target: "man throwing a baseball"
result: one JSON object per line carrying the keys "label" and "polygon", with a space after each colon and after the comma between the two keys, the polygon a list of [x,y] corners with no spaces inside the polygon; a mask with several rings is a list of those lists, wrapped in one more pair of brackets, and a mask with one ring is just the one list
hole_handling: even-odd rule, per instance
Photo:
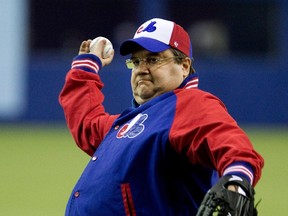
{"label": "man throwing a baseball", "polygon": [[68,127],[77,145],[92,158],[73,190],[67,205],[66,216],[107,215],[176,215],[195,215],[199,216],[222,215],[257,215],[254,203],[254,187],[260,178],[264,162],[262,157],[255,151],[247,136],[227,111],[224,104],[215,96],[198,88],[198,76],[192,65],[192,46],[187,32],[178,24],[164,19],[154,18],[141,25],[137,30],[134,37],[123,42],[120,48],[120,55],[129,55],[126,64],[131,73],[131,86],[133,94],[133,105],[117,115],[111,115],[106,112],[102,104],[104,97],[102,93],[101,68],[109,65],[113,59],[114,51],[104,58],[103,53],[108,42],[103,39],[97,41],[90,50],[91,40],[83,41],[80,47],[79,55],[74,58],[71,69],[67,75],[65,83],[58,99],[64,110]]}

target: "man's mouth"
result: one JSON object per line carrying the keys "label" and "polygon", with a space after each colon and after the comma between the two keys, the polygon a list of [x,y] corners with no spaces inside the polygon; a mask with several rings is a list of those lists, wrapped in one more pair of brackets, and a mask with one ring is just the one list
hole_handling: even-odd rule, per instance
{"label": "man's mouth", "polygon": [[147,79],[141,79],[136,83],[139,85],[149,82],[151,82],[151,80]]}

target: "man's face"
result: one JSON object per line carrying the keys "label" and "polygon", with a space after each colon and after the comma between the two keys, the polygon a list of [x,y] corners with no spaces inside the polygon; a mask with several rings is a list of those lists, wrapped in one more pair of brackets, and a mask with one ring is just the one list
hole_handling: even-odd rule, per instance
{"label": "man's face", "polygon": [[[169,49],[159,53],[152,53],[144,49],[136,51],[132,53],[131,59],[136,58],[144,59],[145,60],[140,62],[139,66],[132,69],[131,81],[131,85],[133,93],[135,99],[138,104],[142,104],[151,99],[162,94],[173,90],[177,88],[188,75],[190,64],[190,60],[187,64],[187,59],[183,59],[183,62],[178,65],[172,57],[175,57]],[[147,57],[159,57],[162,59],[158,63],[154,65],[150,65],[144,62]]]}

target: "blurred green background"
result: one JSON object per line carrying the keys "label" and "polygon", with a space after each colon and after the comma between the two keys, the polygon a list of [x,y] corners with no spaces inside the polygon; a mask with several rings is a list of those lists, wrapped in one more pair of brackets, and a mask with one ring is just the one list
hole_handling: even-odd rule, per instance
{"label": "blurred green background", "polygon": [[[21,215],[22,216],[52,216],[63,215],[65,210],[66,204],[71,191],[86,165],[88,163],[89,157],[76,146],[70,134],[65,125],[61,124],[57,125],[49,125],[45,124],[41,125],[26,124],[10,125],[5,124],[0,127],[0,150],[1,154],[0,161],[1,178],[0,191],[0,215],[11,216]],[[262,179],[256,187],[256,201],[263,199],[258,207],[260,216],[283,215],[283,212],[288,212],[288,206],[286,202],[288,199],[288,190],[286,186],[288,161],[286,157],[288,150],[287,144],[288,138],[287,128],[283,127],[250,127],[243,127],[253,143],[256,149],[265,158],[265,166],[263,172]]]}
{"label": "blurred green background", "polygon": [[71,191],[89,159],[88,155],[79,151],[65,126],[17,125],[19,126],[4,126],[0,127],[0,155],[1,179],[0,194],[0,215],[11,216],[21,215],[22,216],[51,216],[64,215],[65,206]]}

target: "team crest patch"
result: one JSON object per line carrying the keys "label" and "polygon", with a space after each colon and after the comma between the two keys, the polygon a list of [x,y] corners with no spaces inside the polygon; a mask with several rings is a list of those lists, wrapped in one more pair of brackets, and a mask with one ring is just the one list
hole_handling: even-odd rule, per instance
{"label": "team crest patch", "polygon": [[146,120],[148,117],[148,115],[146,114],[141,114],[141,113],[139,114],[131,120],[132,121],[128,123],[121,127],[116,136],[116,137],[120,139],[121,138],[134,138],[143,132],[145,128],[145,125],[143,124]]}
{"label": "team crest patch", "polygon": [[152,21],[149,25],[144,28],[142,25],[137,31],[137,35],[138,34],[142,32],[150,32],[150,33],[155,31],[157,29],[155,25],[156,23],[156,21]]}

